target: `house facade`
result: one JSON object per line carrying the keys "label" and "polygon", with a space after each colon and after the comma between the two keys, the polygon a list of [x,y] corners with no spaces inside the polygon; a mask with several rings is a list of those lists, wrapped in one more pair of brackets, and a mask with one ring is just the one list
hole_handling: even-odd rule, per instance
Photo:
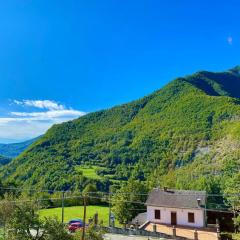
{"label": "house facade", "polygon": [[178,225],[201,228],[205,226],[206,212],[205,210],[206,206],[206,192],[202,191],[193,191],[165,189],[161,189],[157,188],[152,191],[149,196],[146,203],[147,207],[147,221],[154,223],[173,225],[175,226]]}

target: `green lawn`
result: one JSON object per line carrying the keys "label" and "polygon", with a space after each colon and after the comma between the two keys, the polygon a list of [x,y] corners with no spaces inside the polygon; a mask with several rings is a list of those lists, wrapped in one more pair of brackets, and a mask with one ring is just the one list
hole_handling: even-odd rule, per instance
{"label": "green lawn", "polygon": [[[97,211],[99,215],[99,220],[103,220],[104,225],[108,225],[108,217],[109,211],[108,207],[102,206],[87,206],[87,220],[92,217]],[[64,218],[64,222],[68,222],[70,220],[74,218],[78,218],[83,219],[83,206],[79,206],[75,207],[65,207],[64,213],[65,217]],[[50,217],[56,216],[60,221],[61,219],[62,213],[62,209],[60,208],[53,208],[51,209],[46,209],[40,210],[40,216],[41,218],[46,217]]]}

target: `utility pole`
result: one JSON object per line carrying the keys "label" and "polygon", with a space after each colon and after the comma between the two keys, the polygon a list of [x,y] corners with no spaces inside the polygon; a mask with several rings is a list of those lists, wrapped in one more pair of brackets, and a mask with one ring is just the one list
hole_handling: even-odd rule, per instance
{"label": "utility pole", "polygon": [[109,227],[111,227],[111,194],[109,191]]}
{"label": "utility pole", "polygon": [[83,196],[84,204],[84,210],[83,225],[82,240],[85,240],[85,234],[86,220],[86,212],[87,200],[87,196],[85,195]]}
{"label": "utility pole", "polygon": [[65,193],[63,190],[62,195],[62,223],[64,223],[64,203],[65,197]]}
{"label": "utility pole", "polygon": [[205,199],[204,212],[204,224],[206,228],[207,226],[207,203],[208,197],[207,193]]}

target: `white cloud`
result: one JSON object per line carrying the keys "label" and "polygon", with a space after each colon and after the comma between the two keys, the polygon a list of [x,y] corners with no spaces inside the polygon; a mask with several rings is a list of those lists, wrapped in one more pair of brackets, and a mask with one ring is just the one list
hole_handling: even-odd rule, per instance
{"label": "white cloud", "polygon": [[[46,132],[53,124],[60,123],[71,120],[77,118],[86,114],[85,112],[80,111],[65,107],[65,106],[54,101],[48,100],[24,100],[22,101],[14,100],[13,103],[24,108],[26,110],[26,108],[35,108],[35,111],[13,111],[9,112],[9,116],[5,117],[0,117],[0,138],[6,138],[19,140],[22,139],[32,138],[40,135]],[[41,111],[37,111],[37,109],[41,109]]]}
{"label": "white cloud", "polygon": [[24,121],[21,119],[14,119],[16,120],[10,119],[6,119],[4,120],[0,119],[0,138],[3,139],[15,139],[17,143],[17,141],[33,138],[40,135],[44,133],[51,127],[53,123],[49,122],[44,122],[30,121],[28,120]]}
{"label": "white cloud", "polygon": [[57,103],[57,102],[50,100],[21,100],[23,101],[14,100],[14,103],[18,105],[30,107],[33,107],[42,109],[57,110],[62,110],[66,108],[62,105]]}
{"label": "white cloud", "polygon": [[21,117],[31,117],[35,119],[36,120],[43,120],[57,118],[72,118],[81,116],[85,115],[85,112],[83,112],[76,110],[69,109],[66,109],[62,110],[54,110],[43,112],[11,112],[11,115]]}

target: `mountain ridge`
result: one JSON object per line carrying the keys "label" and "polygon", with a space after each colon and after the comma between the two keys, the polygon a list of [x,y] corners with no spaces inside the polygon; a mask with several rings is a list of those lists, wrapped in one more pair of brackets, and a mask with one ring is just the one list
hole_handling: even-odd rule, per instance
{"label": "mountain ridge", "polygon": [[2,166],[7,164],[12,160],[10,158],[0,155],[0,166]]}
{"label": "mountain ridge", "polygon": [[40,138],[40,136],[29,140],[17,143],[7,143],[9,144],[0,143],[0,155],[1,155],[8,158],[14,158],[16,157],[25,150],[34,142],[38,139]]}
{"label": "mountain ridge", "polygon": [[[83,188],[91,180],[84,176],[84,166],[98,166],[97,174],[103,176],[102,180],[95,181],[99,189],[108,189],[110,184],[114,184],[118,181],[126,180],[131,177],[145,181],[150,188],[164,183],[171,187],[213,191],[217,189],[224,189],[225,180],[221,182],[221,186],[216,185],[220,178],[227,179],[227,169],[225,165],[230,158],[234,159],[234,167],[238,162],[239,151],[235,148],[233,154],[224,148],[226,162],[219,152],[218,147],[222,142],[235,144],[238,140],[240,125],[237,119],[240,115],[239,95],[237,89],[240,84],[240,78],[234,70],[221,73],[214,73],[203,71],[172,81],[163,88],[138,100],[108,109],[88,114],[78,119],[53,126],[47,133],[12,162],[1,169],[1,177],[6,181],[16,181],[17,184],[25,186],[33,186],[51,189],[62,189]],[[205,148],[210,150],[206,152],[201,150]],[[217,171],[222,174],[213,175]],[[209,173],[213,174],[209,178]]]}

